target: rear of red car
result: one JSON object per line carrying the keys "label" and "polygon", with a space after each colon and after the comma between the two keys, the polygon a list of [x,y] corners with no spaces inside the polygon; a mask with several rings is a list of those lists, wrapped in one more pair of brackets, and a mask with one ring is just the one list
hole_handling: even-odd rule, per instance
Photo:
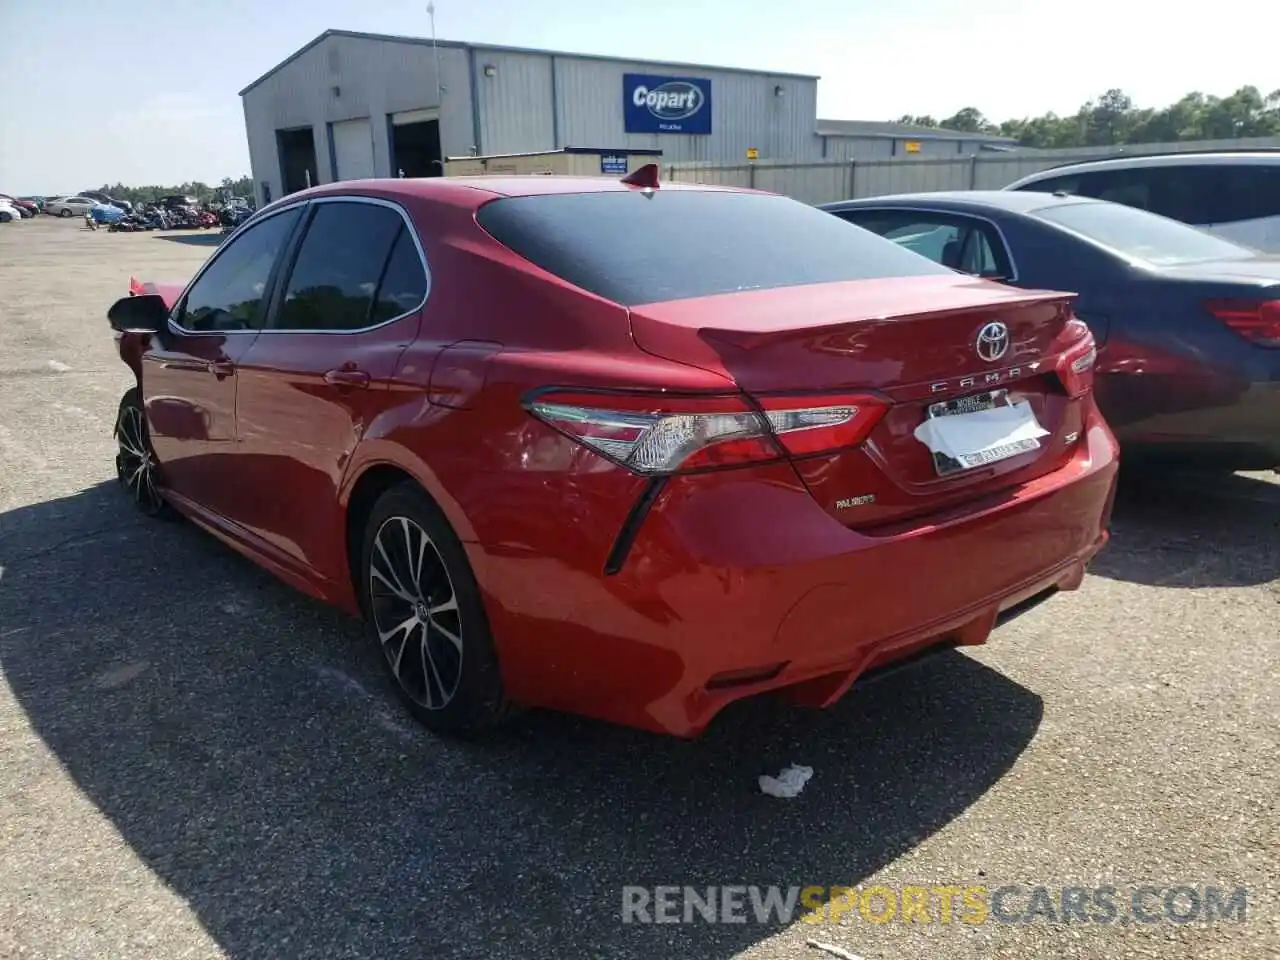
{"label": "rear of red car", "polygon": [[[628,490],[623,521],[590,534],[599,545],[596,602],[576,601],[578,646],[521,642],[519,620],[501,609],[491,613],[508,683],[516,697],[683,735],[696,734],[730,700],[782,686],[802,704],[831,704],[863,671],[938,645],[983,643],[997,622],[1058,590],[1078,587],[1086,564],[1105,542],[1117,466],[1117,447],[1091,396],[1094,343],[1064,294],[1017,290],[954,274],[891,243],[790,200],[761,194],[662,190],[509,198],[482,206],[476,219],[492,236],[548,274],[606,303],[624,306],[633,353],[588,378],[547,376],[524,396],[538,429],[533,444],[555,436],[598,458],[598,469],[574,473],[573,496],[588,503],[597,491]],[[698,372],[705,389],[665,389],[635,375],[637,357]],[[540,615],[555,621],[575,600],[549,583]],[[530,672],[538,677],[537,689],[518,689]]]}

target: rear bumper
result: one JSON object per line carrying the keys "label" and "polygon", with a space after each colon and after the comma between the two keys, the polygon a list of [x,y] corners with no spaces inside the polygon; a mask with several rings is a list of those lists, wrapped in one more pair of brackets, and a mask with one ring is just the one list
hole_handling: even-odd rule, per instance
{"label": "rear bumper", "polygon": [[1278,369],[1276,380],[1246,384],[1228,398],[1172,413],[1155,414],[1115,429],[1124,450],[1126,460],[1168,460],[1190,465],[1237,470],[1265,469],[1280,466],[1280,373]]}
{"label": "rear bumper", "polygon": [[[841,526],[812,499],[787,464],[672,480],[647,517],[618,575],[575,578],[570,589],[543,583],[536,617],[512,614],[513,604],[493,594],[488,605],[508,691],[515,699],[681,736],[697,736],[724,706],[736,699],[783,687],[798,703],[825,706],[839,698],[862,673],[939,644],[983,644],[1002,613],[1049,592],[1079,587],[1087,563],[1105,544],[1118,463],[1115,439],[1093,412],[1072,459],[1057,471],[946,515],[934,515],[907,529],[873,537]],[[487,592],[505,578],[491,562],[486,568]]]}

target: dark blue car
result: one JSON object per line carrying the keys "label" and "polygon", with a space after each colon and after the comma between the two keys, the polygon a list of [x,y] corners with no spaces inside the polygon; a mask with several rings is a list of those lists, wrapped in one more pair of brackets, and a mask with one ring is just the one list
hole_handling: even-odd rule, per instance
{"label": "dark blue car", "polygon": [[1099,344],[1096,389],[1100,405],[1123,445],[1126,458],[1177,462],[1224,469],[1268,469],[1280,467],[1280,257],[1265,255],[1144,210],[1083,197],[1003,191],[973,191],[889,196],[826,204],[823,209],[958,271],[1017,286],[1077,292],[1076,314],[1091,327]]}

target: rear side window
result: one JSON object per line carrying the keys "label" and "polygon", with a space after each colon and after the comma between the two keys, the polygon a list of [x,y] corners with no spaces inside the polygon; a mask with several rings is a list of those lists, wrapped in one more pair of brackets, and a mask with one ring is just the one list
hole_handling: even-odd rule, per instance
{"label": "rear side window", "polygon": [[1187,221],[1209,225],[1224,225],[1266,217],[1280,216],[1280,164],[1241,164],[1207,165],[1195,168],[1175,168],[1179,174],[1187,175],[1176,186],[1198,214],[1198,218]]}
{"label": "rear side window", "polygon": [[402,226],[394,244],[377,291],[370,315],[370,324],[379,324],[414,310],[422,304],[427,292],[427,279],[417,248],[407,227]]}
{"label": "rear side window", "polygon": [[874,278],[948,274],[946,269],[865,230],[859,229],[828,213],[784,197],[758,194],[660,189],[650,194],[627,191],[506,198],[487,203],[476,215],[481,226],[503,244],[541,268],[589,292],[626,306],[743,291]]}
{"label": "rear side window", "polygon": [[327,202],[318,205],[297,254],[274,325],[275,329],[332,331],[357,330],[371,325],[376,294],[386,266],[405,223],[398,212],[385,206],[359,202]]}
{"label": "rear side window", "polygon": [[1216,260],[1245,258],[1254,255],[1249,250],[1177,221],[1117,204],[1076,202],[1033,210],[1032,215],[1070,230],[1123,255],[1157,265],[1175,265]]}

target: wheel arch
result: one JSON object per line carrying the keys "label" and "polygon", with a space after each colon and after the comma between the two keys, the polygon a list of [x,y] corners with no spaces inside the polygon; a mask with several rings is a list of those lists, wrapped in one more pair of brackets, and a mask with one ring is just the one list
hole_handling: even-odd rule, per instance
{"label": "wheel arch", "polygon": [[[395,451],[403,456],[369,456],[350,469],[339,499],[343,520],[343,543],[348,575],[358,604],[360,593],[356,580],[361,560],[361,544],[365,523],[379,497],[388,490],[401,483],[412,483],[424,492],[440,510],[467,552],[472,553],[469,546],[475,542],[475,534],[457,502],[445,492],[443,487],[425,464],[398,446]],[[387,455],[392,451],[379,451]]]}

